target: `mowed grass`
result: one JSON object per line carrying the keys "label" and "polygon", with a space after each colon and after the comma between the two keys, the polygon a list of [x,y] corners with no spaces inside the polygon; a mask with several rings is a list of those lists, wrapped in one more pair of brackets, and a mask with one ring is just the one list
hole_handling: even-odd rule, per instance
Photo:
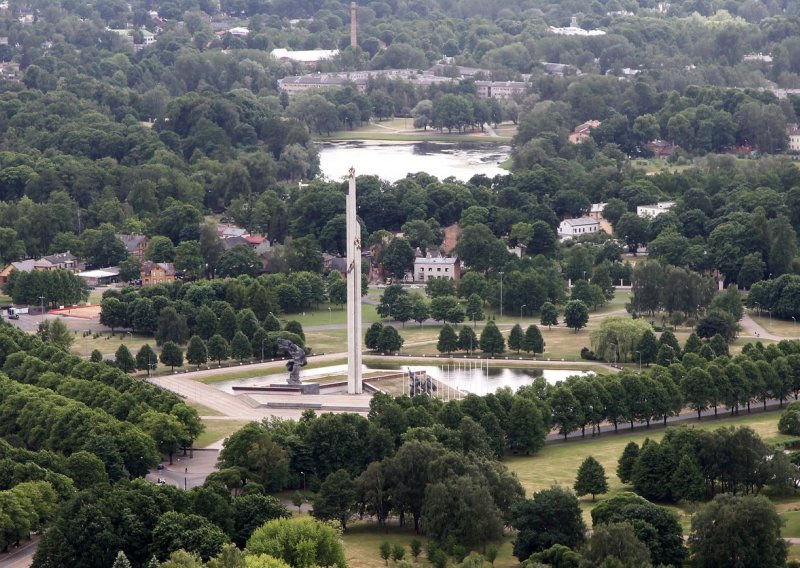
{"label": "mowed grass", "polygon": [[[318,309],[298,313],[282,314],[278,316],[282,324],[284,324],[289,321],[297,321],[305,328],[307,327],[347,323],[347,311],[345,307],[333,305],[324,304]],[[362,303],[362,322],[366,323],[370,323],[379,319],[377,315],[375,304]]]}
{"label": "mowed grass", "polygon": [[249,421],[235,420],[203,420],[205,429],[195,442],[195,447],[203,448],[212,444],[229,436],[246,425]]}
{"label": "mowed grass", "polygon": [[[348,566],[352,568],[374,568],[386,565],[380,555],[379,550],[381,543],[386,542],[393,546],[397,545],[405,547],[405,559],[413,562],[410,550],[410,543],[416,537],[422,544],[422,552],[419,557],[418,565],[422,567],[432,566],[425,557],[427,538],[423,535],[416,535],[413,531],[413,521],[409,518],[410,527],[389,526],[388,534],[375,523],[365,522],[356,522],[350,525],[342,537]],[[512,554],[513,547],[510,537],[505,539],[499,547],[498,556],[494,564],[495,568],[512,568],[518,566],[519,562]],[[390,566],[394,563],[390,561]]]}
{"label": "mowed grass", "polygon": [[107,358],[112,357],[121,344],[125,344],[134,356],[143,345],[148,344],[158,353],[155,340],[152,336],[141,336],[134,334],[133,336],[118,330],[113,337],[110,332],[104,332],[96,338],[94,332],[90,335],[84,336],[80,330],[74,330],[74,341],[71,348],[72,352],[83,357],[88,357],[94,349],[99,350]]}
{"label": "mowed grass", "polygon": [[[615,434],[610,426],[605,426],[604,431],[599,437],[583,439],[561,443],[551,443],[534,456],[519,456],[506,458],[504,461],[509,468],[516,473],[528,494],[558,484],[572,487],[576,472],[583,460],[591,455],[603,465],[609,480],[609,489],[621,489],[622,485],[615,473],[618,460],[627,444],[632,440],[640,445],[648,437],[654,440],[660,440],[664,434],[664,429],[626,431],[626,425],[620,424],[619,433]],[[777,423],[780,415],[780,411],[772,411],[765,413],[747,414],[732,418],[722,417],[718,419],[705,418],[701,421],[693,420],[684,422],[691,427],[705,429],[733,426],[749,426],[766,441],[778,441],[789,438],[778,433]]]}
{"label": "mowed grass", "polygon": [[[774,335],[797,338],[800,337],[800,322],[796,323],[791,320],[786,320],[775,317],[770,318],[767,314],[759,316],[757,310],[750,310],[748,315],[757,323],[766,330]],[[762,314],[766,314],[765,310]]]}
{"label": "mowed grass", "polygon": [[[254,368],[248,365],[239,371],[234,371],[217,375],[198,377],[192,379],[205,384],[210,384],[239,379],[245,379],[276,374],[284,374],[288,371],[282,364],[271,368]],[[307,366],[303,367],[304,370],[337,365],[345,363],[347,359],[343,358],[334,360],[314,362],[313,359]],[[238,367],[230,367],[234,369]]]}
{"label": "mowed grass", "polygon": [[196,410],[200,416],[222,416],[223,414],[216,410],[196,402],[187,402],[187,405]]}

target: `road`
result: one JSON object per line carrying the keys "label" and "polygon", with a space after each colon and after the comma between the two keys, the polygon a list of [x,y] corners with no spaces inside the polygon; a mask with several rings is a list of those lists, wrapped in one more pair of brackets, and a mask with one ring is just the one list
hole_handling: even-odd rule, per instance
{"label": "road", "polygon": [[23,543],[17,548],[5,554],[0,554],[0,568],[28,568],[31,564],[39,541],[39,537],[35,535],[28,541]]}

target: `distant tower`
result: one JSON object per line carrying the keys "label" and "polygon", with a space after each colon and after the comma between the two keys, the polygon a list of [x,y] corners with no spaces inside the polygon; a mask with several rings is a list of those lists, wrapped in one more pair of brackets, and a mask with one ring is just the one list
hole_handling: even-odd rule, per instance
{"label": "distant tower", "polygon": [[350,37],[350,44],[353,48],[357,47],[357,5],[355,1],[352,1],[350,7],[351,5],[351,14]]}

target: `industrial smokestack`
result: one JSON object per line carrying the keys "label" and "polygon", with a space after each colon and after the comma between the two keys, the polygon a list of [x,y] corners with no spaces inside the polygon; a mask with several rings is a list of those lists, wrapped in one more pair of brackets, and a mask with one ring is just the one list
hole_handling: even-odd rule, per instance
{"label": "industrial smokestack", "polygon": [[355,1],[351,1],[351,16],[350,39],[350,44],[354,49],[357,45],[357,5]]}

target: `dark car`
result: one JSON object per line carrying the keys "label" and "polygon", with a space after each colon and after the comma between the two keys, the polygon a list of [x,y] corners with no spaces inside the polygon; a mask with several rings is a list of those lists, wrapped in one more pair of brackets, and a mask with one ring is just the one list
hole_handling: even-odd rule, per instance
{"label": "dark car", "polygon": [[164,470],[165,468],[165,467],[163,463],[159,463],[157,467],[158,470]]}
{"label": "dark car", "polygon": [[10,319],[15,320],[19,320],[20,318],[21,317],[17,314],[12,314],[7,317]]}

